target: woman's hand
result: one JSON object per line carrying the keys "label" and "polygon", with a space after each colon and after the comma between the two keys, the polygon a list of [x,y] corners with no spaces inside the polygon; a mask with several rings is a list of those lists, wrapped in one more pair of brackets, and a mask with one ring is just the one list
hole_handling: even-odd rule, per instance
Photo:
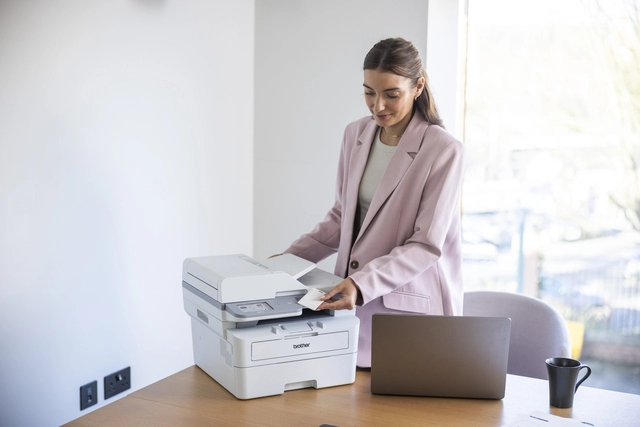
{"label": "woman's hand", "polygon": [[353,280],[348,277],[326,293],[321,299],[324,301],[316,310],[323,310],[327,309],[336,310],[348,309],[349,310],[354,308],[359,295],[359,289]]}

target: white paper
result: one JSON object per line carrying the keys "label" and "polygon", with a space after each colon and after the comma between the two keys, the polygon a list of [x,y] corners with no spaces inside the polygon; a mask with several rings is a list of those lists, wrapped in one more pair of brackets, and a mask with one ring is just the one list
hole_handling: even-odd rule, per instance
{"label": "white paper", "polygon": [[316,288],[311,288],[306,295],[301,298],[298,302],[299,304],[311,309],[314,310],[323,302],[325,302],[319,299],[326,293]]}
{"label": "white paper", "polygon": [[528,414],[520,414],[517,420],[512,423],[508,424],[502,427],[536,427],[540,426],[551,427],[581,427],[594,426],[594,424],[577,420],[578,419],[565,418],[537,411],[534,411]]}
{"label": "white paper", "polygon": [[291,254],[284,254],[261,261],[262,265],[267,267],[273,271],[281,271],[290,275],[295,279],[297,279],[315,268],[316,264]]}

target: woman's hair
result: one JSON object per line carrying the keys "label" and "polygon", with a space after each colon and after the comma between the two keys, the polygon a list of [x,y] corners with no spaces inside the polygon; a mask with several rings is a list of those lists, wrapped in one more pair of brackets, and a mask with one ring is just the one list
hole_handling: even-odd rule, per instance
{"label": "woman's hair", "polygon": [[434,99],[428,84],[428,77],[420,58],[419,53],[412,43],[401,38],[388,38],[377,43],[373,46],[364,59],[363,70],[373,70],[392,73],[412,80],[415,87],[420,77],[424,77],[425,81],[424,89],[414,103],[414,112],[416,108],[429,123],[438,125],[444,127],[436,107]]}

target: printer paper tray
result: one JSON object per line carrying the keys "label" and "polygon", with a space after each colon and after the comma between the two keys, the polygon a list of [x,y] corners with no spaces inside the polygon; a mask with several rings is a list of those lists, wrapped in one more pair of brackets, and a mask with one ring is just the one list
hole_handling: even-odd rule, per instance
{"label": "printer paper tray", "polygon": [[345,350],[349,348],[349,335],[348,331],[338,332],[312,336],[298,337],[291,339],[278,340],[255,342],[251,344],[251,360],[258,361],[305,354],[311,354],[341,350]]}

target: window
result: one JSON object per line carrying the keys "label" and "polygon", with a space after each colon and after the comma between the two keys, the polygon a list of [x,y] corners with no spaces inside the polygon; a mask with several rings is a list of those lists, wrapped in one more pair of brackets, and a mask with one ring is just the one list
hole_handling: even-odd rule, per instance
{"label": "window", "polygon": [[640,394],[640,64],[640,0],[542,0],[534,2],[519,0],[468,0],[464,121],[464,139],[467,152],[467,169],[463,190],[463,233],[465,290],[484,289],[518,292],[538,296],[555,306],[569,322],[579,359],[595,368],[587,385]]}

